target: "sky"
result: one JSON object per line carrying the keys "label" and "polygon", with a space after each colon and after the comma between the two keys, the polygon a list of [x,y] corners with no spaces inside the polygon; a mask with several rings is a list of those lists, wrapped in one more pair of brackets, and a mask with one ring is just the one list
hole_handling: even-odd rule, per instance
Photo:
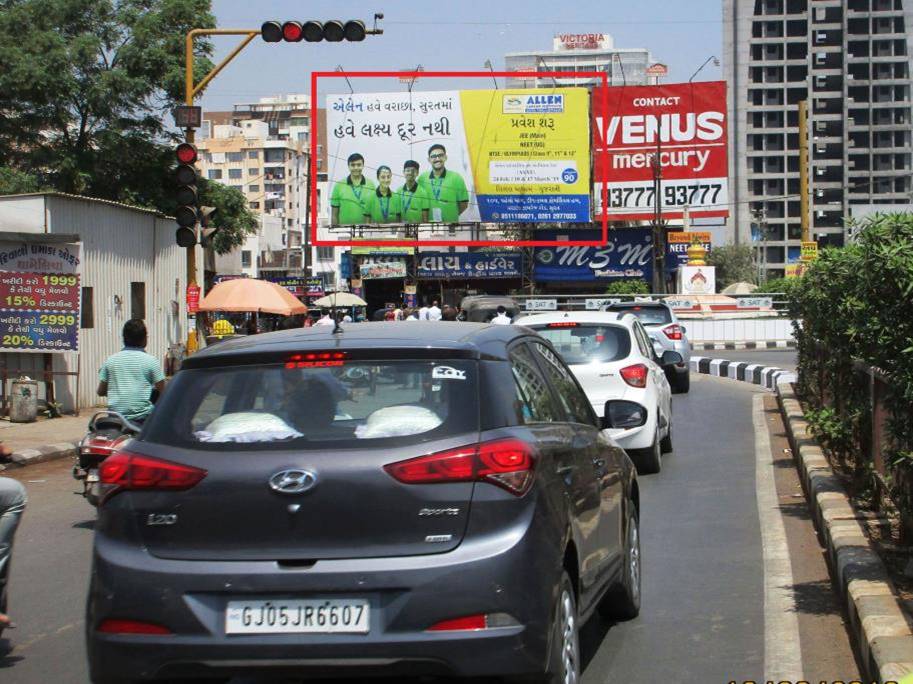
{"label": "sky", "polygon": [[[266,43],[256,38],[207,88],[201,101],[205,111],[230,109],[234,103],[251,102],[261,97],[292,93],[309,93],[311,71],[355,70],[390,71],[410,70],[421,64],[426,71],[483,70],[487,58],[496,70],[504,70],[504,55],[508,52],[550,50],[554,33],[610,33],[617,48],[649,48],[654,59],[670,67],[666,83],[685,82],[710,56],[722,57],[722,0],[562,0],[458,0],[454,1],[404,0],[310,0],[306,3],[297,0],[213,0],[213,9],[219,28],[259,28],[263,21],[361,19],[370,27],[375,12],[382,12],[385,18],[377,23],[384,35],[367,37],[363,43]],[[240,39],[234,36],[214,38],[217,60],[229,52]],[[405,88],[391,81],[387,88],[361,81],[352,82],[357,92]],[[722,72],[710,62],[695,80],[719,80]],[[427,79],[415,88],[447,88],[439,82]],[[464,81],[458,87],[473,87]]]}

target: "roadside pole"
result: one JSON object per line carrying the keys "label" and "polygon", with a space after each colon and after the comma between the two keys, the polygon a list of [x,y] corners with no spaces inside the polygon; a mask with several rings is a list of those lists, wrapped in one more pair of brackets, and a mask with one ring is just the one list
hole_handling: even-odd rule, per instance
{"label": "roadside pole", "polygon": [[662,149],[661,145],[660,124],[657,116],[657,126],[656,130],[657,146],[652,162],[654,189],[653,251],[653,284],[652,289],[655,294],[665,294],[665,249],[664,228],[662,220],[661,188],[662,168],[660,159]]}
{"label": "roadside pole", "polygon": [[798,103],[799,152],[800,192],[800,213],[802,242],[810,242],[809,229],[808,164],[809,160],[807,130],[808,121],[807,110],[807,100],[803,100]]}

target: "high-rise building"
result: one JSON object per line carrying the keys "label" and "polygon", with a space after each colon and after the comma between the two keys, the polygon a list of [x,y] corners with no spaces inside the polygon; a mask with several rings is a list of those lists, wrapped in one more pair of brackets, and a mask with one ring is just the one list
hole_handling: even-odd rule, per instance
{"label": "high-rise building", "polygon": [[798,260],[801,236],[800,219],[798,102],[808,101],[809,189],[810,237],[822,244],[843,244],[845,218],[911,204],[911,47],[913,43],[913,0],[723,0],[724,36],[724,72],[729,85],[729,112],[731,195],[730,233],[739,243],[751,240],[751,222],[766,226],[763,260],[772,276],[783,274],[786,264]]}
{"label": "high-rise building", "polygon": [[[308,275],[322,275],[329,286],[335,284],[341,248],[315,248],[310,243],[310,208],[307,203],[310,169],[311,133],[313,126],[309,94],[292,94],[261,98],[255,102],[235,104],[231,111],[204,112],[200,146],[203,173],[244,192],[252,211],[273,219],[262,221],[263,244],[258,247],[255,239],[240,250],[241,271],[250,274],[257,269],[257,263],[266,265],[258,270],[299,274],[307,267]],[[326,114],[324,108],[317,111],[317,142],[316,169],[318,234],[321,239],[332,239],[326,228],[328,222],[326,128]],[[283,249],[275,246],[275,216],[280,220]],[[304,248],[309,253],[306,261],[301,254]],[[250,176],[250,170],[257,170],[259,175]],[[246,164],[239,164],[239,153]]]}
{"label": "high-rise building", "polygon": [[558,78],[521,75],[525,72],[606,72],[609,85],[643,85],[655,81],[656,76],[648,76],[647,70],[654,62],[650,52],[644,48],[615,48],[612,36],[604,33],[571,34],[567,33],[553,36],[553,50],[509,53],[505,55],[506,71],[517,72],[517,76],[507,79],[507,88],[525,88],[559,86],[594,86],[602,82],[600,77],[564,77]]}

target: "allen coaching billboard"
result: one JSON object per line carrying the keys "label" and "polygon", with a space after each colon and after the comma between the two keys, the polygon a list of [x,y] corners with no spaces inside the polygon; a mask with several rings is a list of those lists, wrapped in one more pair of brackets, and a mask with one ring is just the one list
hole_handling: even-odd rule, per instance
{"label": "allen coaching billboard", "polygon": [[332,225],[416,223],[505,222],[587,223],[592,220],[590,98],[586,88],[451,91],[330,95],[326,96],[329,180],[333,185],[330,203]]}
{"label": "allen coaching billboard", "polygon": [[[726,102],[726,83],[721,81],[684,84],[614,87],[608,88],[607,101],[608,122],[596,115],[594,146],[597,154],[607,154],[608,220],[643,220],[652,218],[655,211],[654,176],[653,160],[658,150],[662,174],[660,197],[662,217],[667,219],[682,218],[684,206],[689,207],[689,217],[728,217],[728,172]],[[596,185],[597,214],[601,216],[601,186]]]}

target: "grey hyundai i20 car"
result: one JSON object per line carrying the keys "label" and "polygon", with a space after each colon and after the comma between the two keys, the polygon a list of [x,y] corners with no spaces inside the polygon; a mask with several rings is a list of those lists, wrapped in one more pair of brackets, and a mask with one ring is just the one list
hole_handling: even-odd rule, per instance
{"label": "grey hyundai i20 car", "polygon": [[639,493],[634,468],[625,453],[607,436],[571,372],[548,342],[524,327],[430,322],[409,325],[371,324],[293,330],[224,342],[187,359],[138,437],[104,462],[86,624],[91,678],[97,683],[263,676],[530,676],[543,682],[575,682],[579,676],[578,626],[596,611],[622,619],[637,615],[640,603]]}

